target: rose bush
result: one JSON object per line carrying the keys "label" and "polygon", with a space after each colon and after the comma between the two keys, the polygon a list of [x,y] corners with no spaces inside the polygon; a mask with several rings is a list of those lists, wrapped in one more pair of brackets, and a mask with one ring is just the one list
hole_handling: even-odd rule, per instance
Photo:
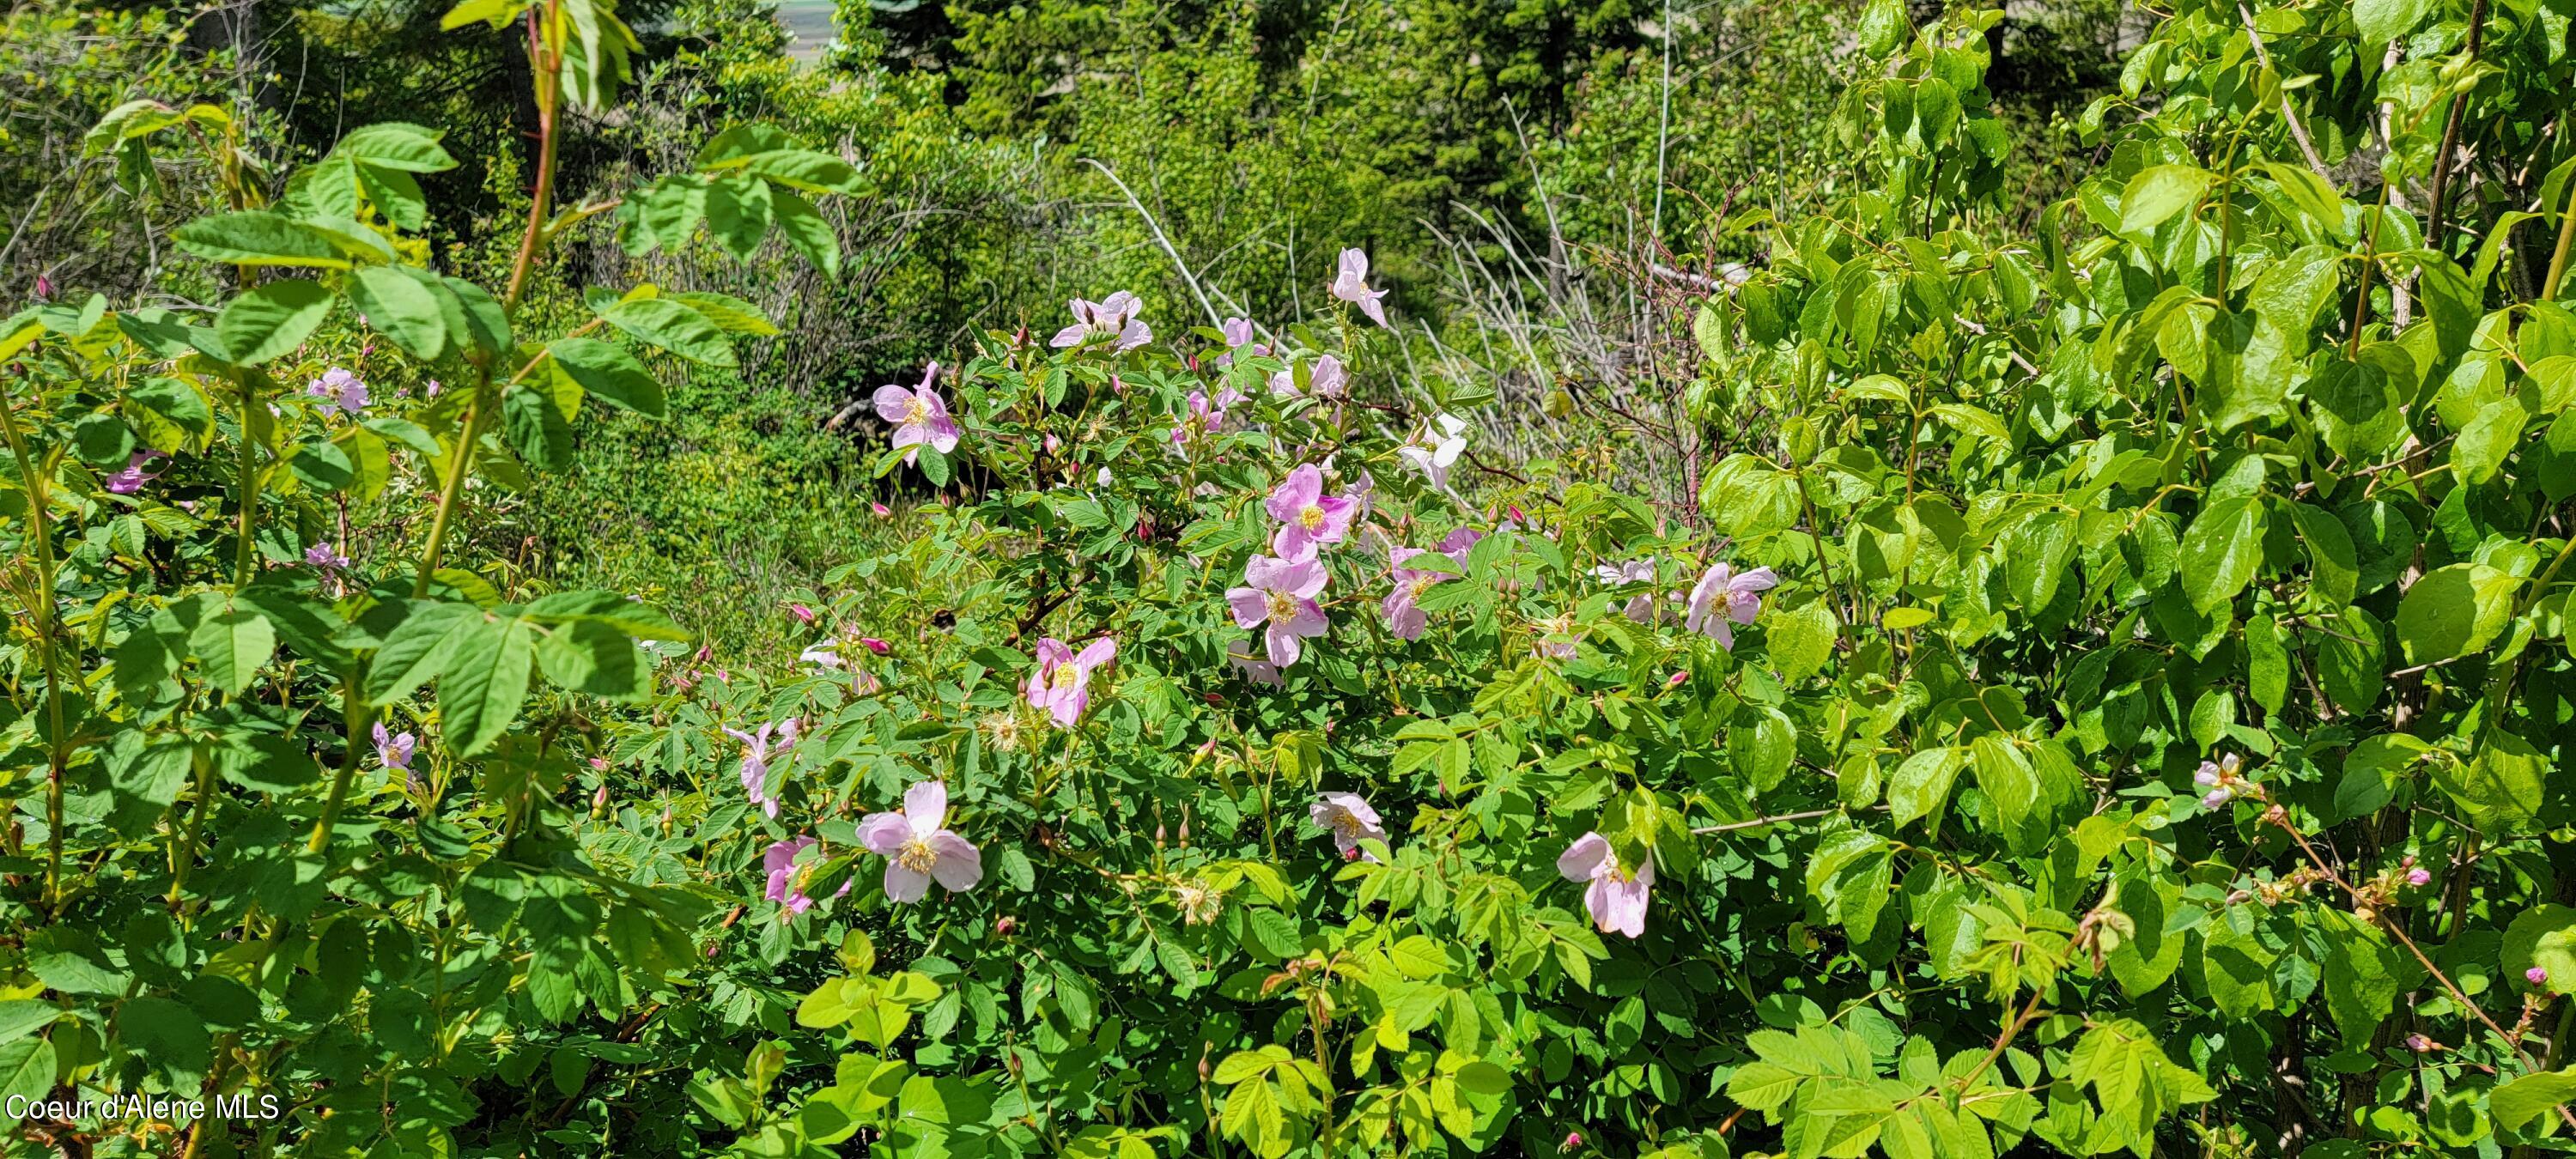
{"label": "rose bush", "polygon": [[[49,304],[6,324],[13,636],[0,1085],[15,1096],[275,1097],[274,1117],[40,1117],[10,1145],[103,1153],[955,1155],[1550,1153],[1942,1156],[2565,1149],[2576,915],[2563,755],[2576,704],[2563,620],[2576,445],[2576,320],[2559,303],[2571,217],[2562,118],[2567,20],[2552,8],[2186,7],[2137,50],[2127,92],[2087,116],[2105,163],[2025,238],[1987,220],[2011,148],[1981,100],[1990,10],[1924,23],[1877,2],[1855,29],[1870,60],[1837,125],[1874,179],[1831,214],[1775,225],[1769,264],[1697,305],[1691,407],[1719,450],[1688,509],[1478,449],[1478,391],[1416,381],[1363,253],[1345,253],[1322,316],[1278,329],[1115,292],[875,393],[898,549],[823,576],[789,609],[801,654],[720,661],[658,612],[611,593],[537,591],[504,555],[456,566],[491,498],[559,470],[585,399],[651,414],[676,360],[722,366],[768,323],[739,300],[638,287],[545,297],[555,242],[611,223],[630,248],[784,245],[835,267],[814,198],[860,187],[848,164],[752,126],[619,199],[552,206],[543,136],[525,234],[498,296],[425,265],[416,178],[449,160],[428,130],[370,125],[272,191],[240,164],[231,205],[178,235],[239,291],[213,317]],[[474,1],[450,22],[521,23],[546,117],[613,98],[625,34],[596,0]],[[136,105],[100,127],[100,146],[150,153],[174,128],[225,165],[244,146],[206,113]],[[2469,149],[2518,152],[2539,210],[2450,204]]]}

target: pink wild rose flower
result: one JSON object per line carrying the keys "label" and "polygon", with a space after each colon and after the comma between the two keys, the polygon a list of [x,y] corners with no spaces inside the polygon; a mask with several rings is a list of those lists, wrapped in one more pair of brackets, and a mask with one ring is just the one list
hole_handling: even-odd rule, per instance
{"label": "pink wild rose flower", "polygon": [[1763,566],[1737,575],[1729,563],[1722,562],[1711,566],[1694,586],[1689,596],[1684,624],[1687,630],[1707,635],[1730,651],[1733,643],[1733,626],[1754,624],[1761,607],[1759,593],[1777,586],[1779,580],[1771,569]]}
{"label": "pink wild rose flower", "polygon": [[325,400],[345,414],[356,415],[367,406],[369,399],[369,388],[356,374],[344,368],[332,367],[320,377],[310,381],[306,391],[307,395]]}
{"label": "pink wild rose flower", "polygon": [[1265,636],[1267,659],[1281,669],[1294,665],[1302,653],[1302,639],[1324,635],[1330,624],[1315,598],[1327,584],[1328,575],[1322,563],[1312,556],[1297,561],[1255,555],[1247,562],[1245,586],[1230,589],[1226,595],[1238,627],[1249,629],[1267,624]]}
{"label": "pink wild rose flower", "polygon": [[1405,566],[1411,559],[1427,554],[1439,554],[1421,549],[1398,547],[1391,552],[1393,571],[1392,589],[1384,599],[1381,609],[1393,634],[1406,641],[1418,641],[1427,630],[1427,615],[1418,605],[1419,596],[1432,585],[1453,578],[1449,573]]}
{"label": "pink wild rose flower", "polygon": [[381,766],[387,770],[408,770],[416,748],[416,737],[408,731],[392,734],[381,720],[373,725],[372,737]]}
{"label": "pink wild rose flower", "polygon": [[1385,842],[1389,839],[1378,813],[1359,795],[1343,792],[1327,792],[1310,805],[1310,817],[1317,826],[1329,832],[1339,853],[1347,860],[1357,855],[1374,862],[1375,858],[1360,852],[1358,843],[1364,839]]}
{"label": "pink wild rose flower", "polygon": [[144,484],[159,476],[160,472],[148,472],[144,469],[155,459],[164,457],[160,452],[146,450],[133,453],[125,467],[107,477],[104,488],[112,494],[129,495],[137,493]]}
{"label": "pink wild rose flower", "polygon": [[883,385],[873,395],[873,404],[882,419],[896,425],[890,442],[893,448],[916,448],[906,453],[905,463],[912,466],[918,458],[918,446],[926,444],[943,454],[953,451],[960,439],[960,429],[934,385],[940,367],[934,361],[927,368],[920,385],[910,390],[897,385]]}
{"label": "pink wild rose flower", "polygon": [[761,724],[755,732],[747,732],[727,727],[722,730],[744,743],[745,749],[740,766],[740,779],[750,802],[761,807],[765,816],[773,819],[778,816],[779,804],[767,791],[770,761],[787,750],[795,741],[800,722],[792,717],[782,722]]}
{"label": "pink wild rose flower", "polygon": [[1053,638],[1042,639],[1037,646],[1037,666],[1024,687],[1026,699],[1033,706],[1045,711],[1058,727],[1072,727],[1088,705],[1088,682],[1094,670],[1109,663],[1116,653],[1116,641],[1106,636],[1093,640],[1077,654],[1067,644]]}
{"label": "pink wild rose flower", "polygon": [[1284,559],[1313,558],[1320,545],[1339,544],[1345,537],[1356,513],[1353,501],[1344,497],[1323,495],[1322,471],[1314,464],[1304,464],[1295,469],[1267,498],[1264,509],[1283,524],[1272,540],[1273,551]]}
{"label": "pink wild rose flower", "polygon": [[1469,425],[1455,416],[1442,414],[1415,434],[1412,440],[1397,448],[1400,458],[1427,477],[1434,488],[1447,488],[1450,470],[1466,450]]}
{"label": "pink wild rose flower", "polygon": [[1077,298],[1067,303],[1077,321],[1062,329],[1052,337],[1051,346],[1058,348],[1077,346],[1095,337],[1112,339],[1114,351],[1125,352],[1147,344],[1152,338],[1150,327],[1137,316],[1141,311],[1141,301],[1132,293],[1120,291],[1097,303]]}
{"label": "pink wild rose flower", "polygon": [[1600,932],[1618,932],[1633,938],[1641,935],[1653,878],[1652,861],[1641,863],[1631,872],[1622,873],[1609,841],[1597,832],[1588,832],[1571,844],[1556,862],[1561,875],[1570,881],[1587,883],[1583,904]]}
{"label": "pink wild rose flower", "polygon": [[1314,396],[1326,398],[1337,398],[1346,393],[1349,377],[1347,370],[1338,358],[1330,354],[1324,354],[1317,359],[1310,374],[1309,387]]}
{"label": "pink wild rose flower", "polygon": [[1373,290],[1366,285],[1369,263],[1366,253],[1357,248],[1347,248],[1340,252],[1336,278],[1331,287],[1333,297],[1358,306],[1362,312],[1382,327],[1389,326],[1380,301],[1389,291],[1381,289]]}
{"label": "pink wild rose flower", "polygon": [[868,849],[889,859],[882,884],[889,900],[900,903],[921,900],[934,880],[952,893],[972,890],[984,876],[978,848],[944,826],[948,805],[948,790],[942,781],[920,781],[906,791],[902,810],[865,816],[858,828],[860,840]]}
{"label": "pink wild rose flower", "polygon": [[[764,855],[764,866],[767,878],[766,898],[780,903],[791,914],[803,914],[814,904],[814,900],[803,892],[801,876],[795,864],[796,858],[806,849],[819,843],[812,836],[801,836],[769,845]],[[847,894],[856,879],[849,879],[833,894],[836,898]]]}

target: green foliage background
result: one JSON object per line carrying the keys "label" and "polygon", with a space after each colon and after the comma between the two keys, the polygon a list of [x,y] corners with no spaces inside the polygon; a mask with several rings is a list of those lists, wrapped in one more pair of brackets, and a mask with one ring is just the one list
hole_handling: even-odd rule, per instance
{"label": "green foliage background", "polygon": [[[31,302],[5,321],[7,700],[0,714],[0,1094],[276,1097],[251,1120],[49,1114],[17,1124],[11,1154],[1799,1155],[2564,1153],[2571,1145],[2576,687],[2564,621],[2576,463],[2570,9],[2562,0],[2026,6],[1277,4],[844,4],[840,40],[800,68],[758,5],[471,0],[463,6],[10,12],[1,259]],[[1317,557],[1327,631],[1292,665],[1245,620],[1279,521],[1261,502],[1303,465],[1354,506],[1353,536]],[[981,871],[902,903],[884,813],[929,780]],[[890,448],[873,393],[937,361],[957,444]],[[1155,342],[1050,347],[1068,298],[1140,292]],[[1379,330],[1325,291],[1342,248],[1365,249],[1397,325]],[[1652,897],[1624,931],[1571,854]],[[1704,589],[1760,567],[1774,581],[1712,627]],[[1107,640],[1099,672],[1059,661]]]}

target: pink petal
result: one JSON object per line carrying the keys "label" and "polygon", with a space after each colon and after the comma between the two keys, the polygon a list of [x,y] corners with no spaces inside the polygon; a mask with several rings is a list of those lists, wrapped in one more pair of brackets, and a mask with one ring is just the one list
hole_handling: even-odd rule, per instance
{"label": "pink petal", "polygon": [[1292,565],[1288,573],[1279,577],[1282,588],[1301,598],[1310,600],[1323,590],[1329,579],[1329,573],[1318,559],[1309,558]]}
{"label": "pink petal", "polygon": [[1330,792],[1323,794],[1324,800],[1350,814],[1366,828],[1375,829],[1381,825],[1381,817],[1367,801],[1357,794],[1342,792]]}
{"label": "pink petal", "polygon": [[1265,505],[1267,512],[1274,518],[1284,522],[1293,522],[1306,506],[1314,503],[1321,495],[1322,482],[1320,471],[1312,464],[1304,464],[1295,469],[1270,495]]}
{"label": "pink petal", "polygon": [[1262,623],[1267,618],[1267,598],[1263,591],[1249,587],[1238,587],[1227,590],[1227,599],[1232,610],[1238,627],[1250,628]]}
{"label": "pink petal", "polygon": [[1379,300],[1390,291],[1379,290],[1370,293],[1359,299],[1357,303],[1362,312],[1383,328],[1392,328],[1387,320]]}
{"label": "pink petal", "polygon": [[901,812],[881,812],[868,815],[862,819],[857,830],[860,843],[873,853],[890,857],[898,853],[912,837],[912,827],[908,818]]}
{"label": "pink petal", "polygon": [[937,857],[929,873],[944,887],[953,892],[970,890],[980,883],[983,873],[979,849],[952,831],[940,830],[929,839],[929,845]]}
{"label": "pink petal", "polygon": [[1054,723],[1059,727],[1072,727],[1078,720],[1081,713],[1087,706],[1088,699],[1086,691],[1078,687],[1059,691],[1046,706]]}
{"label": "pink petal", "polygon": [[1117,648],[1114,638],[1105,636],[1094,640],[1083,649],[1081,653],[1073,658],[1073,663],[1086,671],[1108,663],[1114,658]]}
{"label": "pink petal", "polygon": [[884,873],[883,883],[886,896],[893,902],[904,903],[918,900],[926,894],[931,878],[928,874],[908,869],[890,862]]}
{"label": "pink petal", "polygon": [[1088,323],[1078,323],[1061,329],[1053,336],[1050,342],[1052,348],[1069,348],[1082,342],[1089,332]]}
{"label": "pink petal", "polygon": [[1276,529],[1269,548],[1280,563],[1291,565],[1301,564],[1314,559],[1319,550],[1317,541],[1297,523],[1287,521]]}
{"label": "pink petal", "polygon": [[1329,621],[1325,612],[1312,599],[1300,599],[1296,612],[1285,627],[1300,636],[1322,636],[1329,630]]}
{"label": "pink petal", "polygon": [[1285,624],[1271,624],[1265,634],[1267,656],[1271,663],[1280,668],[1293,666],[1303,653],[1298,636]]}
{"label": "pink petal", "polygon": [[895,385],[884,385],[875,391],[873,397],[874,407],[882,419],[889,422],[902,422],[907,418],[914,393],[905,388]]}
{"label": "pink petal", "polygon": [[1612,854],[1607,839],[1596,831],[1586,833],[1574,841],[1558,858],[1557,863],[1561,876],[1570,881],[1587,881],[1592,879],[1596,871]]}
{"label": "pink petal", "polygon": [[1597,927],[1604,932],[1618,932],[1634,939],[1642,934],[1651,884],[1651,871],[1642,868],[1637,878],[1630,880],[1607,876],[1594,883],[1603,895],[1604,906],[1594,912]]}
{"label": "pink petal", "polygon": [[904,811],[916,836],[926,838],[941,828],[948,810],[949,794],[944,782],[933,779],[917,783],[908,789],[905,796]]}

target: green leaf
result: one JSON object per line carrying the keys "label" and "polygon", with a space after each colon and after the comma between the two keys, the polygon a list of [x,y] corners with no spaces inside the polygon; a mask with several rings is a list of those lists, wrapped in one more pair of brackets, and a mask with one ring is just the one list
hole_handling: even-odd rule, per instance
{"label": "green leaf", "polygon": [[2048,606],[2069,569],[2075,546],[2076,519],[2072,513],[2058,508],[2036,512],[2020,524],[2006,540],[2003,560],[2008,583],[2014,596],[2026,611],[2035,613]]}
{"label": "green leaf", "polygon": [[26,1038],[0,1045],[0,1103],[15,1098],[20,1106],[42,1099],[54,1088],[58,1062],[55,1049],[48,1038]]}
{"label": "green leaf", "polygon": [[715,323],[687,304],[667,298],[652,297],[624,300],[600,314],[605,321],[640,340],[701,364],[730,368],[738,363],[729,339]]}
{"label": "green leaf", "polygon": [[754,154],[742,159],[742,166],[748,172],[775,183],[808,193],[856,194],[863,191],[858,169],[836,156],[805,149],[781,149]]}
{"label": "green leaf", "polygon": [[186,1006],[165,998],[146,996],[129,999],[118,1008],[115,1025],[129,1054],[144,1063],[147,1072],[170,1089],[186,1089],[201,1083],[212,1058],[212,1038],[198,1015]]}
{"label": "green leaf", "polygon": [[2287,695],[2289,680],[2289,658],[2277,622],[2270,615],[2258,615],[2245,624],[2245,637],[2248,659],[2248,687],[2253,699],[2268,716],[2279,714]]}
{"label": "green leaf", "polygon": [[452,345],[485,359],[493,358],[511,347],[511,330],[506,312],[490,294],[477,285],[459,278],[441,277],[440,284],[447,294],[440,304],[450,332]]}
{"label": "green leaf", "polygon": [[841,249],[836,231],[813,204],[797,194],[783,190],[772,190],[770,206],[772,221],[782,239],[829,278],[838,278],[841,259]]}
{"label": "green leaf", "polygon": [[1947,802],[1957,773],[1965,762],[1959,749],[1952,747],[1940,747],[1915,752],[1897,767],[1890,780],[1888,794],[1893,824],[1900,827],[1914,820],[1928,816]]}
{"label": "green leaf", "polygon": [[615,344],[589,338],[569,337],[557,340],[548,347],[557,375],[579,387],[585,394],[624,409],[655,418],[666,416],[664,391],[639,360]]}
{"label": "green leaf", "polygon": [[64,1017],[67,1012],[56,1003],[30,999],[14,999],[0,1002],[0,1044],[12,1043],[50,1026]]}
{"label": "green leaf", "polygon": [[2501,633],[2512,613],[2512,594],[2519,581],[2510,575],[2480,563],[2455,563],[2422,575],[2402,596],[2395,621],[2396,635],[2409,662],[2420,664],[2437,662],[2481,651]]}
{"label": "green leaf", "polygon": [[524,463],[540,471],[560,471],[572,463],[573,441],[570,426],[549,392],[523,385],[509,389],[503,396],[503,435]]}
{"label": "green leaf", "polygon": [[2433,0],[2356,0],[2352,11],[2355,25],[2367,54],[2374,54],[2387,44],[2413,30],[2431,9]]}
{"label": "green leaf", "polygon": [[353,263],[329,233],[273,212],[253,210],[214,215],[182,225],[172,236],[179,249],[209,260],[246,266],[293,266],[346,270]]}
{"label": "green leaf", "polygon": [[266,617],[247,607],[232,607],[202,618],[190,635],[190,651],[197,659],[207,680],[229,695],[238,695],[250,684],[259,668],[271,658],[276,644],[273,626]]}
{"label": "green leaf", "polygon": [[770,187],[763,181],[747,175],[736,174],[715,179],[709,186],[705,200],[706,225],[709,235],[738,259],[747,259],[757,250],[768,229],[771,213]]}
{"label": "green leaf", "polygon": [[636,699],[649,692],[651,667],[630,637],[601,621],[584,619],[567,623],[546,634],[535,650],[537,659],[547,679],[559,687],[615,699]]}
{"label": "green leaf", "polygon": [[295,350],[329,313],[334,300],[330,292],[315,282],[303,279],[284,279],[259,285],[230,301],[217,316],[215,331],[227,353],[226,361],[243,366],[257,365]]}
{"label": "green leaf", "polygon": [[2422,971],[2411,957],[2400,952],[2375,925],[2364,923],[2345,911],[2323,907],[2315,911],[2326,935],[2322,940],[2327,952],[2322,976],[2329,1012],[2349,1045],[2366,1050],[2373,1033],[2392,1010],[2397,996],[2416,985]]}
{"label": "green leaf", "polygon": [[454,168],[458,162],[438,143],[439,134],[419,126],[398,122],[383,122],[363,126],[344,135],[332,150],[333,155],[344,156],[385,169],[411,173],[436,172]]}
{"label": "green leaf", "polygon": [[407,355],[422,361],[436,361],[447,349],[449,334],[438,296],[426,276],[396,267],[373,266],[357,270],[349,282],[350,301],[370,327],[383,334]]}
{"label": "green leaf", "polygon": [[255,791],[282,795],[313,783],[320,776],[320,768],[304,745],[288,737],[259,733],[232,733],[211,749],[208,757],[216,772],[227,782]]}
{"label": "green leaf", "polygon": [[2311,563],[2311,590],[2327,607],[2341,607],[2350,604],[2357,594],[2359,573],[2358,561],[2350,535],[2342,521],[2322,509],[2306,503],[2292,503],[2289,508],[2299,534],[2307,549]]}
{"label": "green leaf", "polygon": [[2195,518],[2180,544],[2180,569],[2185,591],[2195,609],[2206,615],[2231,603],[2251,581],[2262,555],[2263,511],[2258,501],[2250,497],[2233,497],[2215,501]]}
{"label": "green leaf", "polygon": [[1872,0],[1863,11],[1857,31],[1858,41],[1864,52],[1875,57],[1882,57],[1894,51],[1901,44],[1909,26],[1904,6],[1897,0]]}
{"label": "green leaf", "polygon": [[2489,1094],[2489,1107],[2498,1125],[2508,1130],[2519,1131],[2576,1098],[2576,1067],[2552,1072],[2527,1073],[2499,1085]]}
{"label": "green leaf", "polygon": [[2192,207],[2209,185],[2213,175],[2191,165],[2167,164],[2144,169],[2129,180],[2121,198],[2120,232],[2132,235],[2145,235],[2170,218]]}
{"label": "green leaf", "polygon": [[408,602],[393,606],[402,615],[377,653],[367,675],[366,698],[378,706],[391,703],[445,672],[464,638],[478,629],[484,618],[472,605],[458,603]]}
{"label": "green leaf", "polygon": [[463,629],[439,682],[439,701],[446,743],[455,756],[468,757],[482,751],[501,735],[516,716],[527,694],[533,663],[532,628],[521,619],[496,620],[479,615]]}
{"label": "green leaf", "polygon": [[1839,621],[1826,601],[1819,599],[1793,610],[1775,614],[1767,619],[1767,644],[1771,661],[1784,681],[1795,682],[1820,670],[1829,659],[1840,629]]}
{"label": "green leaf", "polygon": [[2500,835],[2523,831],[2535,823],[2544,801],[2550,758],[2523,738],[2500,727],[2490,727],[2481,738],[2473,757],[2465,761],[2454,758],[2434,762],[2433,779],[2458,803],[2481,828]]}

